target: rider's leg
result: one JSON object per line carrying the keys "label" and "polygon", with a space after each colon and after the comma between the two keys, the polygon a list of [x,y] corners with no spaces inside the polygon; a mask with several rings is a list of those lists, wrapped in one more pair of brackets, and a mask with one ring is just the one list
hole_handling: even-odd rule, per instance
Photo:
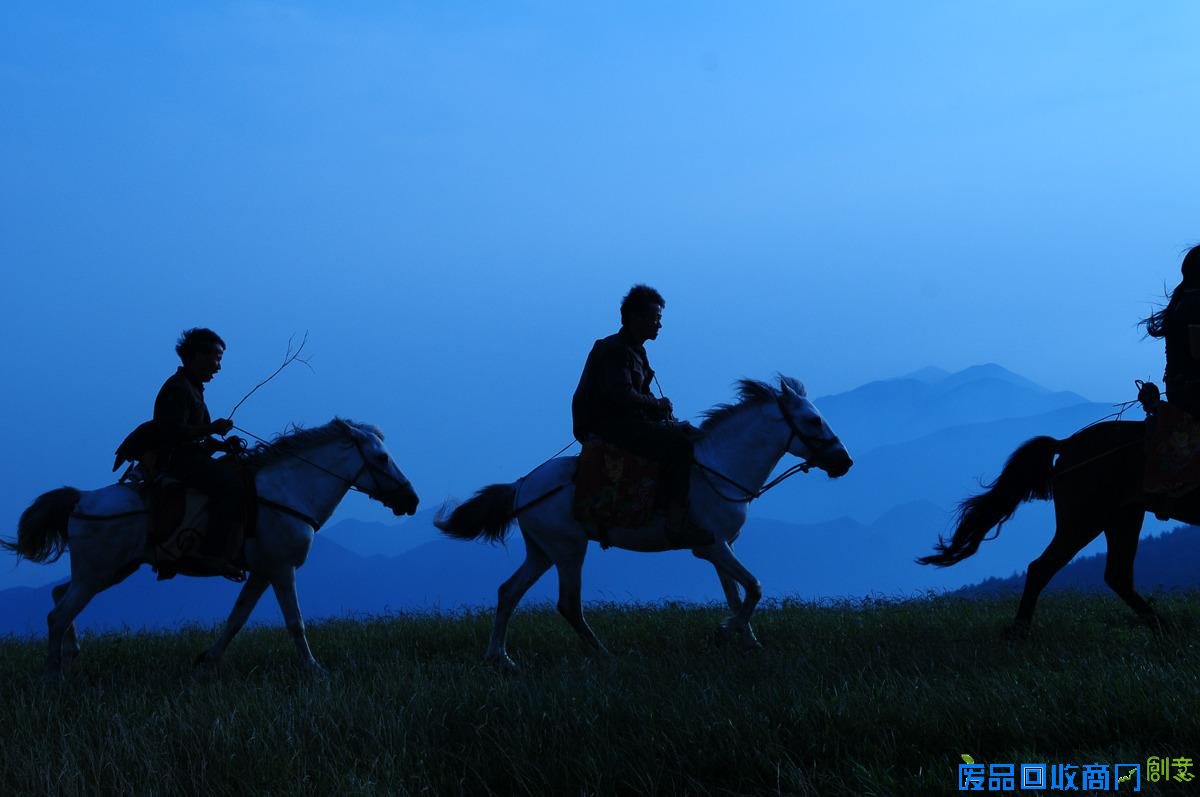
{"label": "rider's leg", "polygon": [[694,446],[689,425],[682,424],[646,423],[619,434],[613,443],[634,453],[656,461],[662,465],[661,488],[666,498],[666,529],[668,538],[685,547],[696,544],[697,536],[688,525],[688,499],[691,466],[694,461]]}
{"label": "rider's leg", "polygon": [[241,537],[245,499],[245,488],[237,469],[231,463],[212,459],[200,451],[185,449],[172,456],[169,473],[189,486],[204,492],[209,498],[207,533],[196,549],[187,554],[187,558],[193,559],[227,575],[240,575],[240,569],[229,564],[224,542],[232,536]]}

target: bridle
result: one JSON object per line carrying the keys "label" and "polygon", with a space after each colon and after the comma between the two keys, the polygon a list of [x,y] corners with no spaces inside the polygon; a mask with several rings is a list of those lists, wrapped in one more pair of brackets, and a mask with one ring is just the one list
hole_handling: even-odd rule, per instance
{"label": "bridle", "polygon": [[[374,464],[364,450],[361,441],[348,424],[338,418],[336,422],[341,430],[355,446],[362,463],[355,475],[349,479],[294,452],[290,452],[286,456],[296,459],[329,475],[345,483],[349,490],[360,492],[373,500],[377,500],[387,506],[385,498],[406,488],[411,489],[411,483],[396,478]],[[292,507],[258,496],[257,502],[302,520],[318,531],[322,524]],[[365,470],[370,472],[375,494],[359,486],[358,482]],[[380,490],[379,474],[396,482],[396,486],[386,491]],[[272,445],[270,442],[241,427],[233,426],[239,431],[268,446]]]}
{"label": "bridle", "polygon": [[[348,481],[350,489],[360,492],[375,500],[379,500],[384,504],[384,498],[407,488],[411,489],[411,483],[406,480],[401,480],[380,468],[374,464],[363,449],[360,439],[347,424],[339,420],[338,422],[350,438],[359,454],[362,464],[352,479]],[[358,486],[358,481],[364,471],[370,472],[372,484],[375,488],[375,494]],[[395,487],[386,491],[380,490],[379,475],[381,474],[395,483]]]}
{"label": "bridle", "polygon": [[[806,460],[788,468],[782,474],[755,491],[748,488],[722,473],[698,461],[693,462],[715,494],[722,499],[731,503],[749,503],[791,476],[801,472],[807,473],[817,463]],[[802,432],[794,421],[783,400],[782,394],[776,394],[775,401],[789,430],[789,436],[784,447],[785,452],[790,450],[793,440],[799,439],[809,449],[810,455],[820,455],[840,443],[836,436],[817,441]],[[715,476],[743,492],[745,497],[727,496],[710,480],[709,475]]]}

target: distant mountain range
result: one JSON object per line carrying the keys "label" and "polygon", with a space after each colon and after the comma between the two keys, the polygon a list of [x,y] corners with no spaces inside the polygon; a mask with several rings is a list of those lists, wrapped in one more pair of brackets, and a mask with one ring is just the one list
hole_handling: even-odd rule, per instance
{"label": "distant mountain range", "polygon": [[[771,595],[812,599],[871,595],[908,595],[961,588],[1004,574],[1019,572],[1048,544],[1053,531],[1052,505],[1040,501],[1023,506],[997,539],[987,542],[975,557],[943,571],[914,564],[914,557],[930,552],[939,535],[949,533],[955,505],[997,474],[1009,454],[1023,441],[1040,433],[1063,437],[1113,411],[1073,393],[1049,391],[992,363],[952,373],[933,368],[813,400],[857,460],[849,475],[835,482],[815,472],[791,479],[755,503],[736,550]],[[496,588],[522,560],[521,536],[515,532],[507,548],[447,540],[432,525],[432,509],[396,524],[343,520],[323,529],[299,578],[301,606],[309,617],[405,610],[432,610],[494,604]],[[147,571],[97,598],[80,619],[82,627],[149,627],[224,619],[237,593],[237,586],[222,581],[179,578],[157,585]],[[666,599],[717,601],[721,593],[711,567],[684,553],[648,555],[592,547],[585,569],[585,595],[591,599],[651,601]],[[0,590],[0,633],[42,633],[50,599],[48,586]],[[1146,538],[1166,528],[1148,516],[1137,573],[1144,581],[1165,564],[1146,552],[1158,549]],[[550,573],[531,591],[530,600],[554,600],[557,578]],[[275,623],[280,614],[268,594],[254,617]],[[46,584],[65,572],[23,564],[21,577],[43,572]],[[1084,555],[1102,550],[1102,540],[1085,550]],[[1192,538],[1180,537],[1179,546],[1194,545]]]}
{"label": "distant mountain range", "polygon": [[910,441],[947,428],[1045,414],[1068,407],[1089,406],[1109,412],[1107,405],[1096,405],[1074,392],[1052,392],[995,364],[983,364],[952,374],[933,368],[927,368],[904,377],[872,382],[850,391],[814,399],[816,405],[853,453],[869,451],[884,445]]}

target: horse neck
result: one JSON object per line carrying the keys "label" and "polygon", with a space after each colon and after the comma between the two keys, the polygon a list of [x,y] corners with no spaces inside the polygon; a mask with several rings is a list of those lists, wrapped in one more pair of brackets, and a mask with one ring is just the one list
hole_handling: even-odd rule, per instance
{"label": "horse neck", "polygon": [[356,456],[339,441],[331,441],[300,452],[294,457],[286,457],[259,470],[256,476],[257,493],[264,498],[297,510],[323,525],[350,488],[355,469],[351,460]]}
{"label": "horse neck", "polygon": [[714,426],[696,446],[695,455],[697,461],[719,472],[747,488],[757,490],[762,486],[784,453],[785,443],[776,424],[768,417],[767,404],[760,404],[740,409]]}

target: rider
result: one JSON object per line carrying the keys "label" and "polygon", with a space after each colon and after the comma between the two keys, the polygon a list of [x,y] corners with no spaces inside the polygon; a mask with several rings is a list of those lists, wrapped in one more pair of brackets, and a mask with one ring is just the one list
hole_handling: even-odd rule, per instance
{"label": "rider", "polygon": [[1181,265],[1182,281],[1173,291],[1167,306],[1142,321],[1151,337],[1166,339],[1166,363],[1164,378],[1168,401],[1200,420],[1200,244],[1188,250]]}
{"label": "rider", "polygon": [[656,289],[639,283],[625,295],[620,307],[622,326],[617,333],[596,341],[587,359],[572,401],[573,429],[575,438],[583,443],[593,436],[663,465],[662,479],[667,499],[667,533],[671,538],[681,539],[687,536],[687,500],[696,429],[691,424],[675,419],[670,399],[654,397],[650,387],[654,377],[643,343],[658,338],[665,301]]}
{"label": "rider", "polygon": [[[214,459],[213,454],[222,451],[230,454],[241,447],[237,437],[221,442],[210,435],[226,435],[234,425],[230,419],[212,420],[204,400],[204,385],[219,371],[226,344],[216,333],[206,328],[192,328],[181,333],[175,349],[183,364],[163,384],[155,400],[153,417],[160,441],[159,461],[164,472],[189,486],[206,493],[210,498],[207,542],[214,543],[222,532],[232,544],[227,547],[240,547],[247,490],[241,474],[231,457]],[[208,557],[189,553],[188,559],[198,559],[210,566],[222,571],[234,568],[227,561],[232,550],[225,556]]]}

